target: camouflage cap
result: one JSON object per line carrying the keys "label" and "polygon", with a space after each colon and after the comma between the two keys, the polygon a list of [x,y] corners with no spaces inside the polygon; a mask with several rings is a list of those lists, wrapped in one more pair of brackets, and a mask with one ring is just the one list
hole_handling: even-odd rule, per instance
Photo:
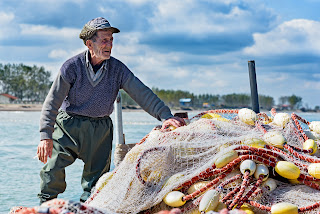
{"label": "camouflage cap", "polygon": [[99,17],[89,21],[89,22],[85,24],[79,36],[79,38],[83,40],[85,45],[86,43],[86,41],[90,39],[98,30],[108,29],[112,30],[113,33],[119,33],[120,31],[120,30],[116,28],[111,26],[109,22],[104,18],[103,17]]}

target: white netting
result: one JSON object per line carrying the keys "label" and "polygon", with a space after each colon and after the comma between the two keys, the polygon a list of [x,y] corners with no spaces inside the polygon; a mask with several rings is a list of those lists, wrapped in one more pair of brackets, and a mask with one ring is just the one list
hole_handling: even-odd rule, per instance
{"label": "white netting", "polygon": [[[263,139],[264,133],[256,126],[247,124],[240,121],[238,117],[237,111],[214,111],[214,115],[206,114],[203,118],[199,116],[192,119],[189,125],[167,132],[160,130],[153,130],[142,144],[136,146],[130,150],[123,161],[106,180],[101,179],[97,186],[99,193],[93,195],[92,199],[88,204],[95,207],[104,208],[115,213],[137,213],[141,211],[148,210],[152,212],[170,208],[162,202],[163,198],[170,192],[182,184],[190,180],[211,167],[216,161],[220,157],[241,145],[249,139]],[[254,200],[266,206],[281,202],[289,202],[301,207],[318,202],[319,191],[304,185],[294,185],[276,175],[273,168],[269,166],[270,176],[277,178],[277,189],[271,192],[265,191]],[[281,132],[287,140],[288,145],[302,148],[301,140],[293,129],[297,129],[291,119],[284,129],[271,123],[262,125],[268,132],[275,131]],[[303,163],[303,161],[284,150],[284,154],[279,152],[274,152],[280,155],[280,160],[294,161]],[[192,201],[197,204],[196,199],[188,201],[181,209],[187,212],[198,207],[192,205]],[[221,198],[237,186],[241,185],[241,181],[236,182],[223,192]],[[164,183],[172,176],[179,177],[174,182]],[[220,174],[217,174],[201,180],[211,181]],[[246,192],[257,182],[253,179],[248,185]],[[263,212],[261,209],[253,208],[257,212]],[[302,168],[300,173],[308,175]],[[228,178],[228,177],[221,179],[220,183]],[[297,200],[298,195],[302,200]],[[238,165],[234,171],[238,169]],[[105,181],[104,185],[101,184]]]}
{"label": "white netting", "polygon": [[[207,188],[220,190],[219,201],[224,203],[226,207],[236,201],[236,205],[242,203],[246,204],[256,213],[267,213],[272,205],[282,202],[286,202],[295,205],[302,211],[313,213],[319,213],[320,189],[317,179],[311,177],[308,173],[307,168],[310,163],[305,159],[310,158],[320,162],[317,153],[311,156],[302,150],[304,139],[293,119],[288,120],[284,128],[276,125],[272,122],[272,118],[262,114],[257,116],[250,113],[247,119],[242,119],[238,110],[212,110],[198,115],[190,119],[190,124],[170,131],[166,131],[159,129],[154,129],[138,144],[131,149],[117,168],[100,178],[91,196],[85,204],[90,207],[95,208],[104,213],[137,213],[141,212],[152,213],[173,209],[162,201],[166,195],[179,187],[179,191],[186,195],[183,199],[186,203],[179,207],[183,213],[199,213],[199,204],[203,195],[194,193],[191,197],[187,191],[191,185],[198,182],[210,183],[215,182]],[[223,182],[227,182],[234,176],[239,175],[239,164],[246,159],[252,159],[256,164],[265,163],[269,170],[269,177],[273,178],[277,186],[273,191],[269,191],[260,178],[249,176],[246,185],[244,175],[224,186]],[[287,161],[296,165],[300,170],[299,178],[290,180],[279,176],[273,168],[278,161]],[[279,146],[263,146],[265,142],[264,135],[268,132],[279,132],[286,139],[286,143]],[[74,213],[86,213],[80,210]],[[291,151],[293,147],[299,152]]]}

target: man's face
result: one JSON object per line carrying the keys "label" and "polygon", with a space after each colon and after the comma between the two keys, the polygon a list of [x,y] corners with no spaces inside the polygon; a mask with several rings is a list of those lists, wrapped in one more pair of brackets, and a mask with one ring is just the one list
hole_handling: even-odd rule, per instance
{"label": "man's face", "polygon": [[97,36],[95,40],[96,41],[92,41],[92,45],[91,47],[93,52],[93,56],[91,57],[94,57],[100,61],[102,61],[110,58],[111,54],[112,44],[113,40],[112,31],[108,30],[107,31],[103,30],[99,30],[97,33]]}

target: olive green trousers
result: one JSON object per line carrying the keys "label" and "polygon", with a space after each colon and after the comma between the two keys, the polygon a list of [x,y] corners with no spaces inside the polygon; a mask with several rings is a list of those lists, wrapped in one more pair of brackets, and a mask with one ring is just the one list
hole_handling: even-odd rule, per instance
{"label": "olive green trousers", "polygon": [[55,198],[66,190],[65,172],[65,168],[73,163],[78,158],[84,162],[84,167],[81,180],[81,184],[84,192],[80,198],[80,201],[84,201],[90,196],[91,190],[102,175],[110,169],[113,134],[113,125],[110,117],[95,118],[73,115],[69,115],[65,112],[59,112],[59,113],[56,119],[55,129],[53,135],[53,148],[52,157],[48,159],[48,161],[40,172],[41,183],[40,186],[40,192],[38,196],[40,199],[40,204],[45,201]]}

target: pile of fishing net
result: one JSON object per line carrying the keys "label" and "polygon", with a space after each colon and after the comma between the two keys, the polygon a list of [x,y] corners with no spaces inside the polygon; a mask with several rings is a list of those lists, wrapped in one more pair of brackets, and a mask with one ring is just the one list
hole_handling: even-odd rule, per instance
{"label": "pile of fishing net", "polygon": [[248,213],[320,213],[320,162],[319,153],[317,149],[320,137],[320,121],[309,122],[296,114],[278,113],[272,108],[270,116],[264,113],[257,114],[250,109],[230,110],[219,109],[207,111],[190,118],[184,118],[188,125],[177,128],[173,127],[166,129],[155,128],[128,152],[121,163],[112,171],[102,176],[97,183],[90,197],[84,204],[75,206],[71,213],[157,213],[164,210],[171,210],[176,207],[182,213],[212,213],[220,211],[226,213],[239,213],[244,211]]}

